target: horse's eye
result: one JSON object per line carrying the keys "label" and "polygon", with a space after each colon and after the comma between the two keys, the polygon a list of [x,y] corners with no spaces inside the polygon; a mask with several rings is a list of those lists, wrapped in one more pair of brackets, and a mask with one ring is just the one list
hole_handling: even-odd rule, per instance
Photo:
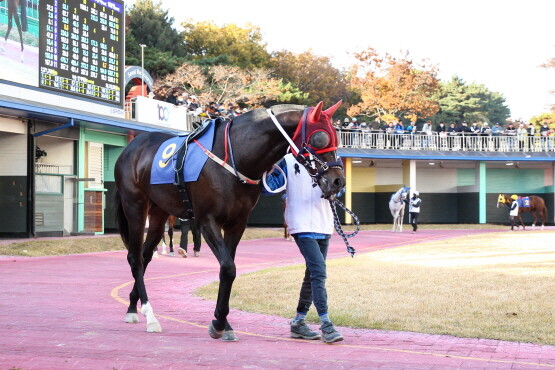
{"label": "horse's eye", "polygon": [[326,132],[322,131],[317,131],[310,137],[309,144],[312,147],[317,149],[321,149],[325,148],[329,145],[330,141],[329,135]]}

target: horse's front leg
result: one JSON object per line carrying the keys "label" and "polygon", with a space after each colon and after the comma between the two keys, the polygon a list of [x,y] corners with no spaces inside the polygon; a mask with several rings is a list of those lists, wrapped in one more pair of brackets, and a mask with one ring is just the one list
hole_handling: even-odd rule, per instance
{"label": "horse's front leg", "polygon": [[530,212],[534,218],[532,225],[532,230],[535,230],[535,228],[537,220],[537,213],[535,212]]}
{"label": "horse's front leg", "polygon": [[404,216],[404,206],[403,206],[400,211],[399,214],[399,232],[402,232],[403,228]]}
{"label": "horse's front leg", "polygon": [[220,270],[219,277],[220,281],[216,306],[214,314],[215,318],[211,323],[208,330],[211,337],[215,339],[221,338],[224,341],[237,341],[238,339],[227,319],[229,312],[229,302],[233,283],[236,276],[236,266],[234,262],[235,252],[237,245],[242,234],[242,230],[238,238],[230,237],[226,232],[226,240],[222,238],[221,232],[215,222],[211,222],[203,224],[202,231],[204,237],[220,264]]}

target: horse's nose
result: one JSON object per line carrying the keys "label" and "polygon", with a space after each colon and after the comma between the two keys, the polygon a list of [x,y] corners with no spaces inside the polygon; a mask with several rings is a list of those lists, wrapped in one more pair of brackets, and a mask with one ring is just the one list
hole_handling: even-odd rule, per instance
{"label": "horse's nose", "polygon": [[333,189],[338,191],[342,189],[345,185],[345,180],[344,176],[339,176],[335,178],[332,184],[333,185]]}

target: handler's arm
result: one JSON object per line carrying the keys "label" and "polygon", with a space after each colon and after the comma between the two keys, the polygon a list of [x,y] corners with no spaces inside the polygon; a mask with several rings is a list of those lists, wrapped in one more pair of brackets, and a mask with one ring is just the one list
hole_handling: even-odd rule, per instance
{"label": "handler's arm", "polygon": [[[277,165],[285,172],[283,173],[275,169],[266,176],[266,184],[271,190],[275,190],[281,187],[285,184],[285,177],[287,173],[287,168],[285,160],[281,160]],[[266,190],[264,186],[262,186],[262,194],[268,196],[273,194]]]}

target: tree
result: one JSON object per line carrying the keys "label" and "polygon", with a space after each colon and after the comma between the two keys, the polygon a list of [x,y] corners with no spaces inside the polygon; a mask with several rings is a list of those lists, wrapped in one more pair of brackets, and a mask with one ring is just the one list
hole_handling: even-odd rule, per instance
{"label": "tree", "polygon": [[375,49],[370,48],[354,55],[358,62],[351,67],[349,74],[349,84],[355,93],[360,94],[360,102],[351,106],[347,111],[350,116],[365,115],[372,117],[377,117],[384,121],[399,120],[404,118],[416,122],[417,119],[430,117],[438,111],[439,107],[434,95],[439,90],[439,81],[436,77],[438,69],[424,61],[417,63],[408,58],[408,53],[398,59],[389,54],[380,56]]}
{"label": "tree", "polygon": [[174,18],[168,16],[168,10],[162,10],[160,2],[154,3],[153,0],[137,0],[128,12],[127,16],[128,22],[126,33],[126,63],[129,65],[141,65],[141,51],[140,44],[147,45],[144,49],[144,65],[146,70],[154,77],[160,77],[172,72],[185,61],[185,55],[183,47],[183,38],[181,34],[173,28]]}
{"label": "tree", "polygon": [[185,44],[183,50],[188,56],[192,60],[199,62],[215,59],[210,62],[216,64],[224,64],[236,66],[243,69],[262,68],[267,67],[270,57],[269,53],[266,50],[266,45],[263,41],[259,27],[248,24],[243,29],[234,24],[227,24],[222,27],[218,26],[211,22],[202,22],[194,23],[191,21],[187,21],[180,24],[184,28],[183,35]]}
{"label": "tree", "polygon": [[536,128],[536,132],[540,132],[539,131],[544,122],[548,124],[548,125],[551,129],[555,129],[555,112],[551,112],[553,113],[544,113],[540,115],[530,118],[530,123],[532,123]]}
{"label": "tree", "polygon": [[282,78],[286,83],[290,83],[301,91],[308,94],[308,99],[305,104],[314,105],[321,101],[331,104],[343,99],[347,96],[347,83],[343,74],[332,65],[329,58],[315,55],[311,50],[298,54],[283,50],[273,54],[271,61],[271,67],[278,78]]}
{"label": "tree", "polygon": [[[555,58],[550,58],[546,63],[541,66],[545,68],[550,68],[555,69]],[[552,104],[551,107],[552,111],[555,112],[555,104]],[[551,93],[554,94],[555,94],[555,90],[551,90]]]}
{"label": "tree", "polygon": [[197,95],[202,102],[215,102],[221,104],[229,102],[240,103],[247,106],[256,107],[263,106],[267,100],[277,100],[282,92],[282,86],[279,80],[270,77],[270,71],[258,68],[250,70],[244,70],[238,67],[221,65],[205,67],[190,63],[185,63],[177,69],[175,73],[169,75],[155,82],[155,93],[160,97],[165,97],[174,90],[184,91],[192,95]]}
{"label": "tree", "polygon": [[505,98],[499,93],[488,90],[484,85],[470,84],[466,84],[461,78],[454,76],[451,80],[441,85],[441,89],[436,97],[439,102],[440,110],[432,119],[435,123],[443,121],[446,122],[478,121],[483,122],[497,122],[504,123],[510,115],[510,110],[505,104]]}

